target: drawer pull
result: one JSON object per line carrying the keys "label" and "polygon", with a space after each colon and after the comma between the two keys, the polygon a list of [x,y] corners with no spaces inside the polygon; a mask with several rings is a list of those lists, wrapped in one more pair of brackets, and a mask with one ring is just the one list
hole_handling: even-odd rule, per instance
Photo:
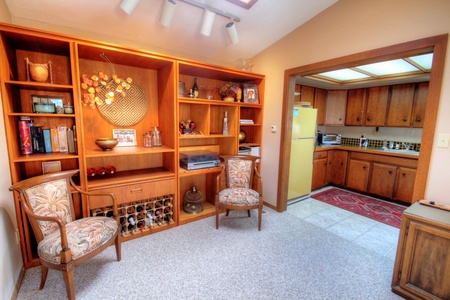
{"label": "drawer pull", "polygon": [[137,189],[133,189],[131,190],[131,194],[142,193],[143,189],[141,188],[135,188]]}

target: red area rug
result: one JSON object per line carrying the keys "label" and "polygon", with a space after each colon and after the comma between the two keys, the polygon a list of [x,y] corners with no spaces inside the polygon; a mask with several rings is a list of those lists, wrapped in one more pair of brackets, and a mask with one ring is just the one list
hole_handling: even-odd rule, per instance
{"label": "red area rug", "polygon": [[329,189],[312,195],[310,197],[323,202],[335,206],[372,219],[394,227],[400,228],[402,213],[407,207],[379,200],[356,193],[336,188],[331,188]]}

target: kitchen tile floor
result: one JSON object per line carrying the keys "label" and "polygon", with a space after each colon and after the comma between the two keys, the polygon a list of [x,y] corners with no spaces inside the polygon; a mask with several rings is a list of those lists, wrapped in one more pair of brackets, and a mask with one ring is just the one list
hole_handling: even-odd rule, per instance
{"label": "kitchen tile floor", "polygon": [[394,262],[395,258],[399,233],[399,229],[362,216],[319,201],[312,198],[305,199],[288,205],[287,212],[305,220],[310,223],[325,229],[330,232],[338,236],[353,242],[361,246],[389,258],[391,258]]}

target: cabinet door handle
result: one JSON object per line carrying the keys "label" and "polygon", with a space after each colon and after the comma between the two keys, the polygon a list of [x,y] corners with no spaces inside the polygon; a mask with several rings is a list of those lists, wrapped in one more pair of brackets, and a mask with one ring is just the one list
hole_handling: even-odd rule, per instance
{"label": "cabinet door handle", "polygon": [[135,189],[131,189],[131,191],[129,191],[133,194],[140,193],[142,193],[143,189],[141,188],[137,188]]}
{"label": "cabinet door handle", "polygon": [[371,116],[367,117],[367,121],[371,121],[371,117],[369,117]]}
{"label": "cabinet door handle", "polygon": [[406,176],[406,172],[402,172],[402,176]]}
{"label": "cabinet door handle", "polygon": [[407,121],[407,117],[403,117],[403,121],[406,122]]}
{"label": "cabinet door handle", "polygon": [[367,167],[365,166],[363,166],[364,171]]}
{"label": "cabinet door handle", "polygon": [[421,117],[419,116],[416,117],[416,122],[421,122]]}
{"label": "cabinet door handle", "polygon": [[391,174],[392,174],[392,170],[389,170],[388,173]]}
{"label": "cabinet door handle", "polygon": [[360,117],[358,117],[355,119],[359,122],[360,121]]}

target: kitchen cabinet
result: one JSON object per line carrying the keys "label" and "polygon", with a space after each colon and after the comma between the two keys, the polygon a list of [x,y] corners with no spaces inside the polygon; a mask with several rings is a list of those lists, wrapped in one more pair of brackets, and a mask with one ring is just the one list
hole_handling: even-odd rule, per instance
{"label": "kitchen cabinet", "polygon": [[369,180],[370,171],[371,167],[371,162],[354,159],[350,159],[348,165],[348,169],[346,183],[346,187],[362,192],[366,192]]}
{"label": "kitchen cabinet", "polygon": [[372,163],[372,173],[370,177],[370,182],[368,190],[369,194],[370,193],[389,198],[393,198],[397,170],[396,166],[377,163]]}
{"label": "kitchen cabinet", "polygon": [[300,102],[301,92],[301,85],[299,84],[295,84],[294,93],[295,91],[294,98],[294,103],[298,103]]}
{"label": "kitchen cabinet", "polygon": [[414,187],[417,172],[416,169],[404,167],[398,167],[397,173],[397,177],[394,192],[394,199],[402,202],[411,203],[413,199],[412,198]]}
{"label": "kitchen cabinet", "polygon": [[324,125],[325,119],[326,104],[327,94],[327,90],[318,88],[315,89],[314,103],[313,107],[317,109],[317,124],[320,125]]}
{"label": "kitchen cabinet", "polygon": [[333,184],[337,186],[344,186],[346,177],[347,164],[348,156],[348,151],[342,150],[330,150],[328,156],[327,182]]}
{"label": "kitchen cabinet", "polygon": [[380,127],[385,125],[385,119],[389,93],[389,86],[382,86],[378,87],[374,87],[366,89],[356,89],[348,91],[347,108],[345,125],[350,126],[369,126]]}
{"label": "kitchen cabinet", "polygon": [[321,188],[327,185],[328,184],[327,179],[328,157],[328,152],[330,151],[316,151],[314,154],[313,168],[312,179],[312,185],[311,189],[314,190]]}
{"label": "kitchen cabinet", "polygon": [[314,87],[306,86],[298,84],[295,84],[295,92],[300,93],[299,95],[294,97],[294,101],[295,103],[304,102],[308,102],[312,104],[313,106],[315,89]]}
{"label": "kitchen cabinet", "polygon": [[345,120],[347,97],[347,90],[329,90],[327,94],[326,106],[325,119],[324,125],[338,126],[342,126],[345,124]]}
{"label": "kitchen cabinet", "polygon": [[411,127],[411,118],[414,100],[415,84],[402,84],[400,85],[393,85],[392,87],[390,103],[388,109],[387,126],[392,127]]}
{"label": "kitchen cabinet", "polygon": [[426,105],[428,97],[429,82],[425,82],[421,83],[418,83],[416,89],[414,97],[414,101],[412,117],[412,127],[417,128],[422,128],[425,120],[425,115]]}
{"label": "kitchen cabinet", "polygon": [[450,212],[436,208],[423,205],[417,202],[403,212],[402,219],[391,286],[393,292],[407,299],[450,299],[450,286],[449,282],[450,274]]}

